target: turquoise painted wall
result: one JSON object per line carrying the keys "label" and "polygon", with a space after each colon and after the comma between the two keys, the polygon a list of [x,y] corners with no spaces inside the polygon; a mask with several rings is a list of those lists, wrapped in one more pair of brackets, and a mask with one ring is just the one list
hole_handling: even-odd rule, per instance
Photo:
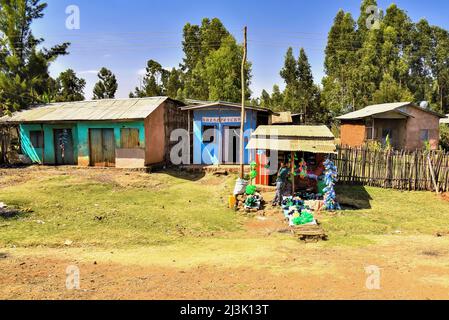
{"label": "turquoise painted wall", "polygon": [[[23,153],[31,159],[33,163],[43,163],[42,155],[44,158],[44,164],[55,164],[54,142],[54,138],[53,129],[71,129],[72,133],[74,146],[78,145],[78,141],[76,133],[76,124],[60,124],[62,125],[54,124],[45,124],[41,126],[40,124],[23,124],[18,128],[20,128],[21,140],[21,145]],[[43,128],[44,134],[44,151],[40,148],[36,148],[31,144],[30,137],[30,131],[41,131]],[[74,154],[75,162],[77,158],[77,151],[75,147]]]}
{"label": "turquoise painted wall", "polygon": [[[55,164],[55,152],[53,129],[71,129],[73,138],[75,163],[79,157],[89,157],[89,128],[103,128],[114,129],[114,134],[116,142],[116,148],[120,148],[121,144],[120,137],[121,137],[120,128],[134,128],[139,129],[140,148],[145,148],[145,134],[144,121],[135,121],[133,122],[114,123],[106,122],[82,122],[71,124],[43,124],[42,126],[39,124],[24,124],[20,125],[21,142],[22,152],[30,158],[35,163],[42,163],[42,154],[44,157],[44,164]],[[43,129],[44,133],[44,153],[41,148],[36,148],[31,144],[30,137],[30,131],[40,131]]]}
{"label": "turquoise painted wall", "polygon": [[114,133],[116,144],[116,148],[121,148],[121,135],[120,128],[130,128],[139,129],[139,140],[141,148],[145,148],[145,134],[144,121],[136,121],[134,122],[113,123],[101,122],[81,122],[77,124],[78,148],[78,157],[89,157],[89,128],[98,129],[102,128],[107,129],[114,129]]}

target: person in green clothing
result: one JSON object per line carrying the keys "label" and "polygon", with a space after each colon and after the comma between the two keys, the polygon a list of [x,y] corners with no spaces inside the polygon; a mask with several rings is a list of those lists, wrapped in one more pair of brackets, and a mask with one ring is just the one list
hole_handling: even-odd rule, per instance
{"label": "person in green clothing", "polygon": [[289,163],[285,163],[281,162],[280,164],[280,168],[278,172],[276,183],[276,194],[274,199],[272,203],[273,206],[280,205],[282,201],[283,193],[284,195],[285,188],[290,172],[290,167]]}

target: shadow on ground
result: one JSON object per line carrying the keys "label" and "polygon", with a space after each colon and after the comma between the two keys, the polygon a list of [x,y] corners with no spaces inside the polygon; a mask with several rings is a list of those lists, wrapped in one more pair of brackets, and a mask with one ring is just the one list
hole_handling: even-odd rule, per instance
{"label": "shadow on ground", "polygon": [[343,210],[356,210],[371,209],[370,201],[373,200],[369,193],[366,190],[364,186],[350,185],[352,186],[346,185],[338,185],[336,188],[337,200],[341,206]]}
{"label": "shadow on ground", "polygon": [[15,219],[23,217],[27,215],[27,213],[19,210],[18,209],[0,208],[0,218],[6,220]]}

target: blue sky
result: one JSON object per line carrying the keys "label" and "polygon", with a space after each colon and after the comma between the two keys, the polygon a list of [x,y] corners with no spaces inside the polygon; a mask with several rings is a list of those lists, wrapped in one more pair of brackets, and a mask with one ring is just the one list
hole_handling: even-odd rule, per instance
{"label": "blue sky", "polygon": [[[309,57],[316,83],[320,82],[323,75],[324,51],[327,35],[337,11],[341,8],[352,13],[356,20],[359,14],[360,0],[317,0],[311,1],[299,0],[283,1],[227,0],[193,0],[187,1],[173,0],[47,0],[48,5],[44,18],[34,23],[33,28],[36,35],[45,37],[47,46],[66,41],[71,41],[70,55],[58,59],[51,67],[51,72],[54,77],[67,68],[72,68],[87,81],[86,98],[91,99],[93,86],[97,80],[96,74],[99,69],[104,66],[110,69],[117,75],[119,86],[117,97],[126,97],[137,84],[148,59],[158,60],[166,68],[177,67],[183,57],[181,44],[183,27],[187,22],[199,24],[204,17],[218,17],[232,34],[241,42],[243,26],[248,25],[248,42],[249,58],[253,65],[253,75],[251,89],[257,97],[264,88],[270,91],[274,83],[283,85],[279,74],[287,47],[292,46],[297,56],[300,47],[304,47]],[[414,21],[425,18],[431,23],[449,29],[449,1],[437,0],[397,0],[393,2],[405,10]],[[80,30],[70,30],[66,28],[66,8],[70,5],[77,5],[80,10]],[[393,1],[378,0],[379,8],[386,9]]]}

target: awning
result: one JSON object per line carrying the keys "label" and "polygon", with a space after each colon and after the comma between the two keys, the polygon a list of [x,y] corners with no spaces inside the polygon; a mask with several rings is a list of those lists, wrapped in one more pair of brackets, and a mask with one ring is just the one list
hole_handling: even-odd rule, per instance
{"label": "awning", "polygon": [[322,153],[327,154],[332,153],[336,153],[336,148],[334,140],[315,140],[311,139],[306,140],[298,139],[279,139],[271,138],[273,139],[252,138],[248,144],[247,149],[264,150],[291,151],[301,151],[315,153]]}
{"label": "awning", "polygon": [[325,126],[261,126],[253,133],[246,149],[263,150],[292,151],[301,151],[315,153],[322,153],[327,154],[336,152],[335,138],[331,131]]}

